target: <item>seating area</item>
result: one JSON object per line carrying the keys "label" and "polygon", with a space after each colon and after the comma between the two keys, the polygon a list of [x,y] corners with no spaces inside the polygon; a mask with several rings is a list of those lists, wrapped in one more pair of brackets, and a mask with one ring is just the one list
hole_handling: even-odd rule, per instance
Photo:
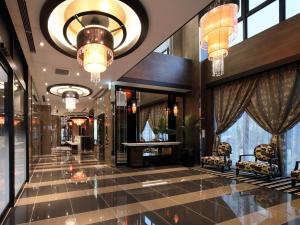
{"label": "seating area", "polygon": [[[266,144],[262,144],[255,147],[253,155],[247,154],[241,155],[239,156],[239,160],[236,164],[236,175],[238,176],[240,172],[241,171],[245,171],[256,174],[261,174],[266,175],[269,177],[274,177],[280,174],[279,172],[278,161],[275,150],[271,145]],[[245,157],[254,157],[254,161],[244,161]]]}
{"label": "seating area", "polygon": [[205,164],[206,165],[210,165],[220,167],[218,168],[221,168],[222,173],[226,167],[229,171],[231,168],[232,162],[230,158],[230,155],[232,150],[231,145],[225,142],[223,142],[218,145],[217,150],[213,152],[212,156],[207,156],[201,157],[201,163],[203,168]]}
{"label": "seating area", "polygon": [[300,161],[296,161],[294,170],[291,171],[291,177],[292,179],[291,184],[294,188],[295,187],[297,182],[300,182],[300,172],[299,165]]}

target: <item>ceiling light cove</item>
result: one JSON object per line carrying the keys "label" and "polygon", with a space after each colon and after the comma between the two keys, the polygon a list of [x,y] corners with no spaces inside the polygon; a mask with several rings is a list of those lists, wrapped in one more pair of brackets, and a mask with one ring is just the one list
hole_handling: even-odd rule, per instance
{"label": "ceiling light cove", "polygon": [[80,97],[86,97],[92,94],[92,90],[89,88],[84,86],[72,84],[55,84],[57,85],[52,85],[47,88],[47,91],[52,94],[58,96],[62,97],[63,101],[65,104],[66,109],[71,112],[75,110],[76,108],[76,104],[79,100]]}
{"label": "ceiling light cove", "polygon": [[148,18],[145,10],[140,1],[124,0],[54,0],[48,0],[43,6],[40,16],[40,23],[42,32],[49,43],[55,48],[64,54],[77,59],[79,63],[86,71],[91,73],[91,81],[97,84],[100,80],[100,73],[104,72],[112,63],[114,59],[117,59],[126,55],[135,50],[145,39],[148,29]]}

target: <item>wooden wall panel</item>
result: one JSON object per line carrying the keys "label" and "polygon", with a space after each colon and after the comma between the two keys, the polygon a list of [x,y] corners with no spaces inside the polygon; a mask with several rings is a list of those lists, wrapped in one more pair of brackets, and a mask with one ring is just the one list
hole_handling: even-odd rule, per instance
{"label": "wooden wall panel", "polygon": [[118,80],[120,81],[151,85],[156,85],[168,87],[180,88],[187,89],[191,89],[192,83],[192,79],[193,69],[192,60],[186,59],[181,57],[171,56],[163,54],[153,52],[139,63],[122,77]]}

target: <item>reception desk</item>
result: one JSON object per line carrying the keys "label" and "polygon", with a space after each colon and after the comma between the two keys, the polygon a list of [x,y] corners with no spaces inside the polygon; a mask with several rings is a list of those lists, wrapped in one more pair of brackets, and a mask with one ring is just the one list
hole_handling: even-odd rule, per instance
{"label": "reception desk", "polygon": [[133,167],[141,167],[145,166],[145,163],[148,162],[168,164],[174,164],[178,163],[179,150],[179,146],[183,143],[179,142],[142,142],[138,143],[122,143],[123,146],[127,147],[127,162],[128,166]]}

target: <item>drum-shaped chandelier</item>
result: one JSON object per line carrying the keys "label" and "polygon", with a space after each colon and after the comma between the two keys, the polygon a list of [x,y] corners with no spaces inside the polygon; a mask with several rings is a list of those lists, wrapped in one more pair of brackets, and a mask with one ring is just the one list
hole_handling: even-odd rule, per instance
{"label": "drum-shaped chandelier", "polygon": [[56,49],[64,54],[77,59],[78,63],[88,72],[91,74],[91,81],[95,83],[100,83],[100,74],[104,72],[113,62],[113,60],[124,56],[135,50],[145,39],[148,29],[148,19],[146,11],[140,1],[124,0],[47,0],[42,8],[40,16],[40,23],[42,32],[49,43]]}
{"label": "drum-shaped chandelier", "polygon": [[239,0],[215,0],[215,1],[204,15],[200,20],[200,24],[201,40],[202,48],[206,49],[208,53],[208,58],[212,63],[212,76],[220,76],[224,74],[224,58],[228,55],[229,43],[236,37],[237,31],[237,16],[239,8]]}
{"label": "drum-shaped chandelier", "polygon": [[77,61],[85,70],[91,74],[91,82],[96,83],[100,83],[101,78],[100,75],[102,73],[106,70],[108,66],[112,64],[113,60],[113,37],[110,31],[102,27],[96,26],[91,26],[86,28],[85,28],[78,33],[77,38]]}

